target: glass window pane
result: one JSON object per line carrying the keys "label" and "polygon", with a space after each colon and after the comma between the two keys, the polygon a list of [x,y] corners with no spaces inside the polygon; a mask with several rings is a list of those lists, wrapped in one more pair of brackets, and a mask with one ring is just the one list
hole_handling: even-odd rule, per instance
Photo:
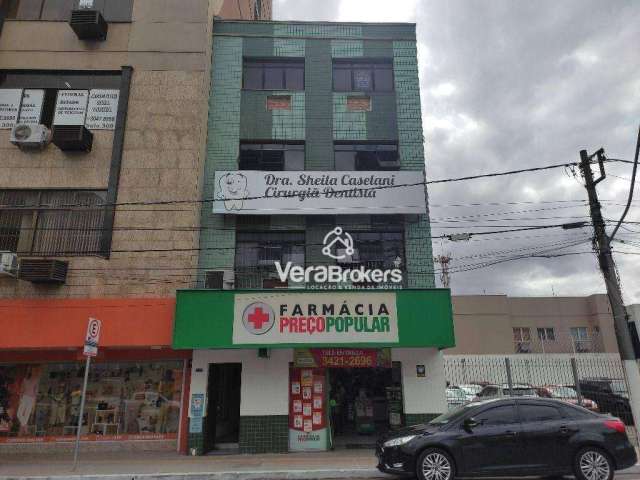
{"label": "glass window pane", "polygon": [[132,14],[133,0],[109,0],[105,2],[104,11],[104,17],[107,22],[131,22]]}
{"label": "glass window pane", "polygon": [[355,170],[355,152],[351,151],[336,151],[334,155],[335,166],[335,170],[340,171],[351,171]]}
{"label": "glass window pane", "polygon": [[12,2],[9,2],[7,18],[11,18],[21,20],[39,20],[41,11],[43,0],[16,0]]}
{"label": "glass window pane", "polygon": [[285,161],[284,170],[293,171],[299,171],[304,170],[305,158],[304,151],[296,150],[285,150]]}
{"label": "glass window pane", "polygon": [[558,420],[562,418],[561,413],[554,407],[543,405],[523,404],[525,405],[521,405],[521,413],[523,422],[536,422],[543,421]]}
{"label": "glass window pane", "polygon": [[299,66],[293,67],[291,66],[285,69],[286,83],[286,90],[304,90],[304,68]]}
{"label": "glass window pane", "polygon": [[262,89],[262,68],[258,66],[245,64],[243,84],[243,88],[248,89]]}
{"label": "glass window pane", "polygon": [[48,21],[68,21],[70,18],[72,9],[74,8],[74,0],[45,0],[42,12],[41,19]]}
{"label": "glass window pane", "polygon": [[375,69],[375,91],[393,91],[394,87],[392,68],[379,68],[379,67]]}
{"label": "glass window pane", "polygon": [[478,422],[483,426],[509,424],[517,423],[517,418],[514,406],[501,406],[482,412],[475,417]]}
{"label": "glass window pane", "polygon": [[283,68],[281,67],[275,67],[265,66],[265,74],[264,89],[284,89]]}
{"label": "glass window pane", "polygon": [[372,90],[373,86],[372,77],[372,69],[355,68],[353,71],[353,83],[354,81],[353,89],[357,91],[367,91]]}
{"label": "glass window pane", "polygon": [[351,91],[351,69],[339,68],[334,66],[333,73],[333,87],[334,91]]}

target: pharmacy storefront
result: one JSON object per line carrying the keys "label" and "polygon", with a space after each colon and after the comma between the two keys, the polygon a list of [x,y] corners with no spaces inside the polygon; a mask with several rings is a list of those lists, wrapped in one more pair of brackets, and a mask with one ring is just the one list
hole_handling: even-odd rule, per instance
{"label": "pharmacy storefront", "polygon": [[247,453],[324,450],[373,443],[380,432],[426,420],[446,410],[445,383],[441,350],[454,345],[450,291],[445,289],[361,290],[295,290],[184,290],[177,293],[173,348],[193,350],[189,405],[189,448],[191,454],[203,454],[213,450],[232,449]]}

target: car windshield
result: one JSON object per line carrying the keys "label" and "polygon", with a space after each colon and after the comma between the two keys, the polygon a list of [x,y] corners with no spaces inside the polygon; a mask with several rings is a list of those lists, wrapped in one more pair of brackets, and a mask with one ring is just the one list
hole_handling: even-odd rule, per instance
{"label": "car windshield", "polygon": [[554,398],[570,398],[572,399],[577,398],[577,392],[571,387],[562,386],[560,387],[554,387],[548,388]]}
{"label": "car windshield", "polygon": [[473,403],[457,407],[439,416],[428,422],[431,425],[445,425],[450,423],[465,415],[469,408],[474,407]]}
{"label": "car windshield", "polygon": [[613,393],[626,397],[628,396],[626,385],[624,380],[612,380],[611,383],[611,389]]}
{"label": "car windshield", "polygon": [[[524,387],[515,387],[511,389],[511,395],[516,396],[536,396],[536,394],[532,388]],[[509,395],[509,389],[507,386],[505,389],[505,393]]]}
{"label": "car windshield", "polygon": [[479,385],[461,385],[459,388],[467,394],[470,395],[476,395],[483,388]]}

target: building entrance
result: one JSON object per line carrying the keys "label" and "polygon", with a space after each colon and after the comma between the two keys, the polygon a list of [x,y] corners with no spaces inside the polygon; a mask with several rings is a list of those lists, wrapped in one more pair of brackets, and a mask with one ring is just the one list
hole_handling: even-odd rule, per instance
{"label": "building entrance", "polygon": [[402,389],[400,363],[395,362],[389,367],[359,368],[328,368],[330,423],[334,448],[364,448],[373,446],[381,433],[402,426]]}
{"label": "building entrance", "polygon": [[205,452],[220,450],[237,449],[239,441],[241,377],[242,363],[220,363],[209,365],[208,398],[204,447]]}

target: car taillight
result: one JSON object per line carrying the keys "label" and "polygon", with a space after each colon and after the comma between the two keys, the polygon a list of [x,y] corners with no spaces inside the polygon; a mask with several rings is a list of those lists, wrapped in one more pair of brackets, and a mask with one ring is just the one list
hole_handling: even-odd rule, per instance
{"label": "car taillight", "polygon": [[620,433],[626,433],[625,425],[624,424],[621,420],[616,419],[614,420],[608,420],[604,422],[604,426]]}

